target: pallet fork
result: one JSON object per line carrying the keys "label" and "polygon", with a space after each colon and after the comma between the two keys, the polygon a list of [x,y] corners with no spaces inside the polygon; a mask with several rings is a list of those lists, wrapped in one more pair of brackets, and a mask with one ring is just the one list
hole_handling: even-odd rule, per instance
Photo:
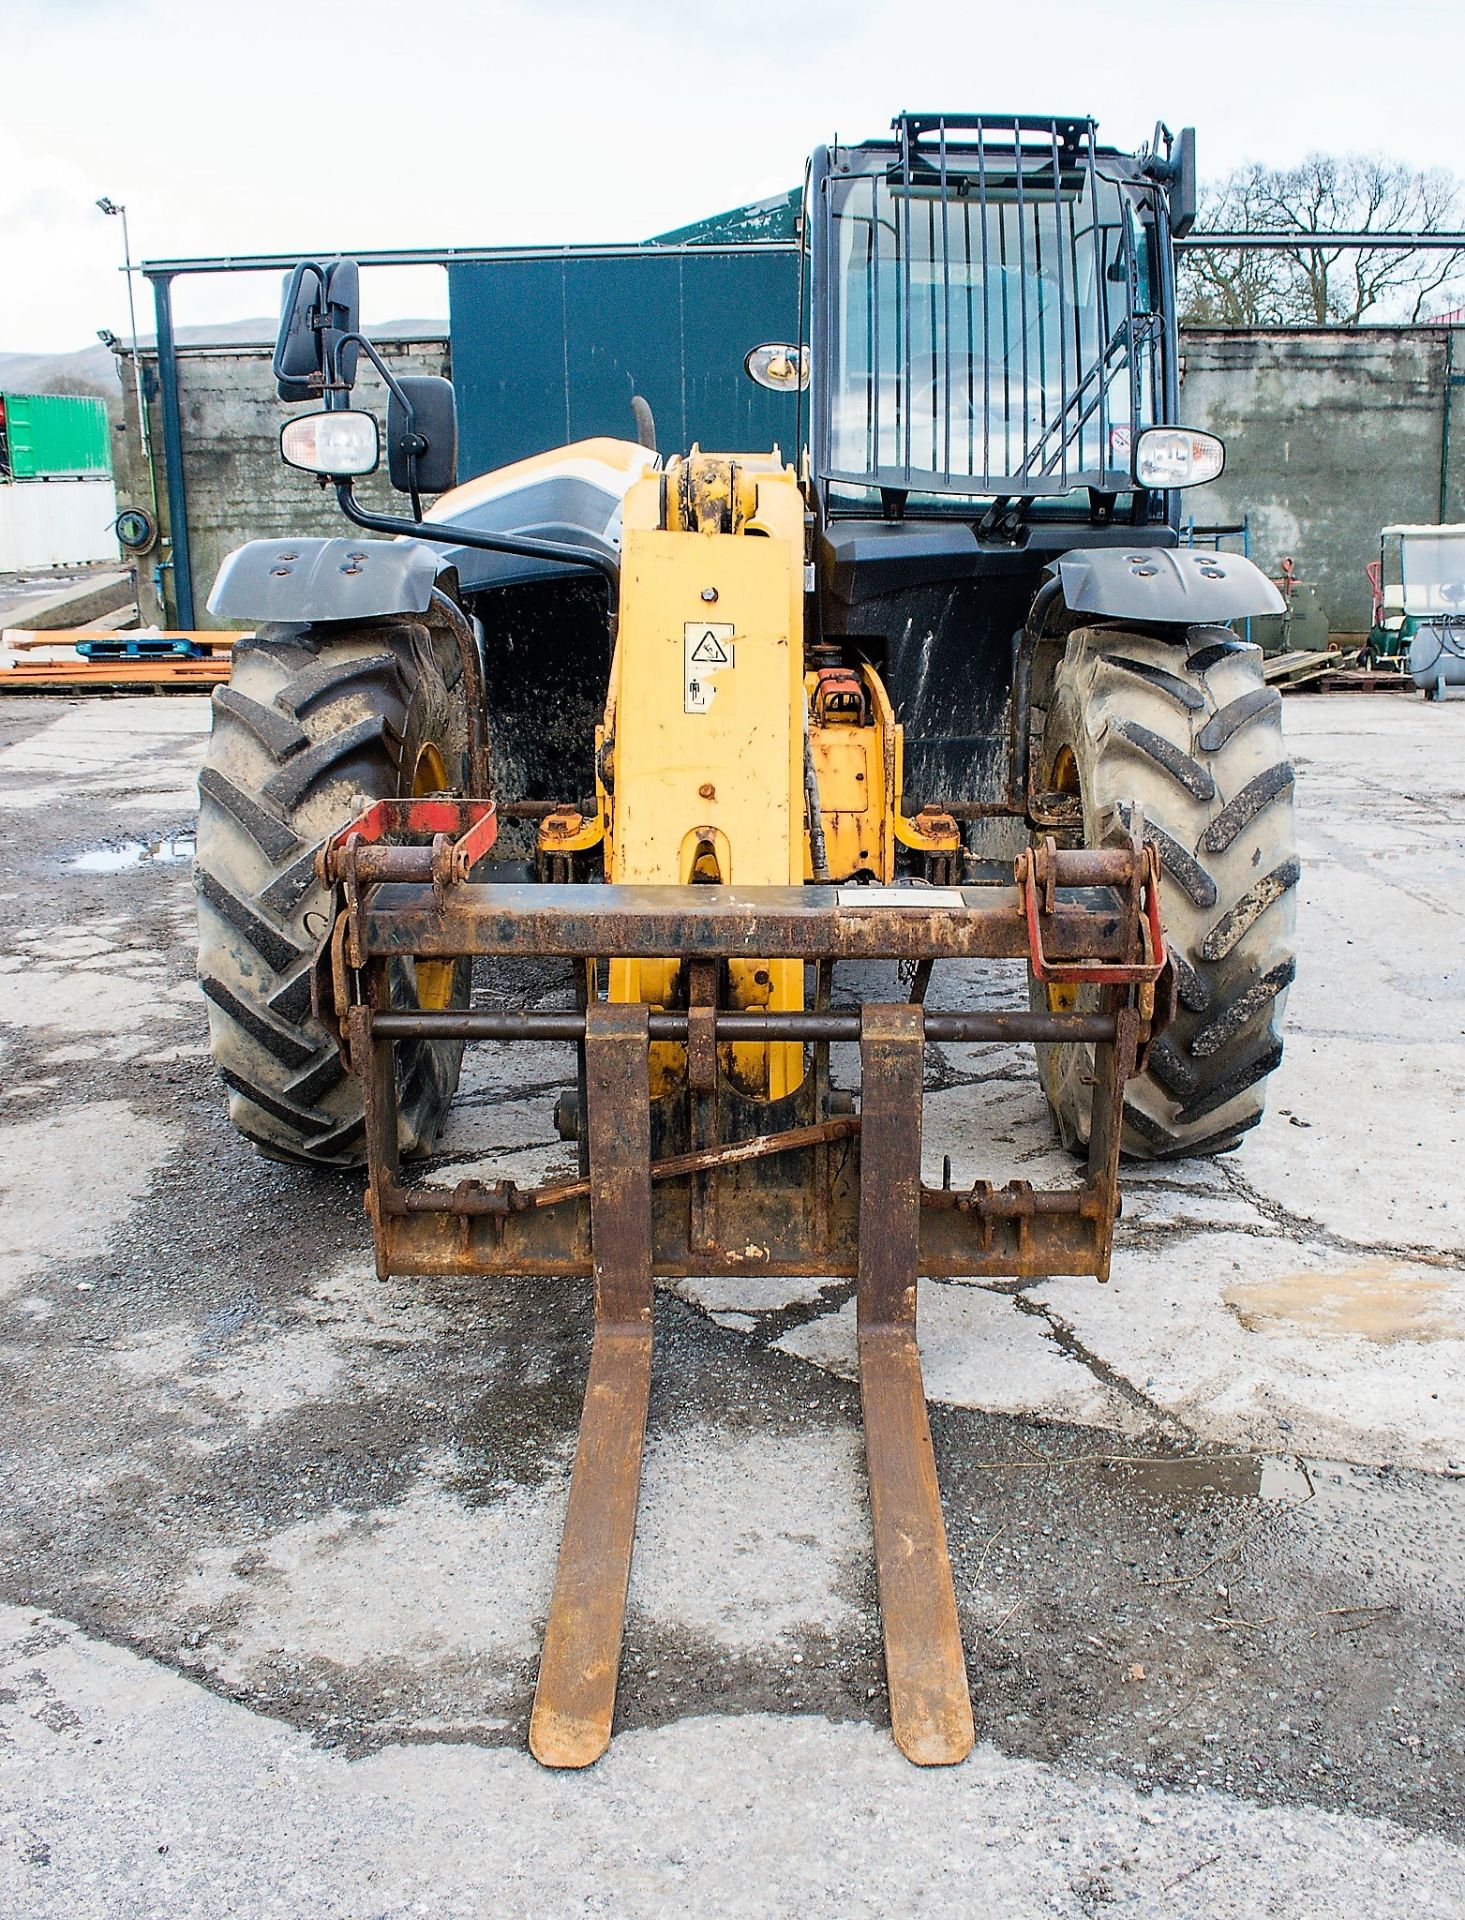
{"label": "pallet fork", "polygon": [[[1164,1019],[1168,985],[1155,854],[1138,823],[1127,847],[1062,851],[1051,839],[1019,859],[1011,883],[942,888],[502,885],[473,878],[497,831],[492,802],[429,799],[379,803],[323,848],[319,864],[337,907],[313,977],[316,1011],[339,1035],[348,1067],[364,1080],[370,1212],[379,1274],[563,1276],[593,1279],[595,1330],[568,1507],[530,1724],[530,1750],[547,1767],[583,1768],[604,1753],[611,1737],[652,1368],[654,1280],[672,1275],[815,1274],[856,1278],[860,1386],[892,1729],[901,1752],[922,1766],[958,1763],[974,1744],[973,1719],[916,1336],[917,1279],[1109,1273],[1124,1087]],[[451,1190],[404,1183],[398,1150],[395,1048],[400,1040],[450,1037],[476,1041],[573,1040],[581,1051],[582,1177],[530,1189],[467,1180]],[[1093,1046],[1093,1106],[1085,1177],[1071,1189],[925,1187],[920,1176],[923,1063],[926,1042],[1074,1041]],[[557,955],[575,963],[582,1005],[566,1011],[406,1010],[391,1004],[394,961]],[[1085,992],[1045,1012],[936,1011],[923,1003],[934,960],[1024,958],[1038,982]],[[719,1068],[719,1049],[736,1040],[797,1042],[812,1049],[813,1068],[795,1098],[775,1104],[754,1127]],[[715,1005],[719,965],[755,953],[813,965],[816,1005],[802,1012],[734,1012]],[[685,1008],[602,998],[608,960],[681,956],[690,981]],[[915,963],[912,999],[848,1010],[831,1006],[835,965],[872,958]],[[862,1066],[859,1113],[839,1113],[829,1095],[829,1047],[856,1041]],[[652,1101],[647,1060],[658,1041],[685,1047],[685,1088],[676,1101]],[[683,1116],[682,1151],[653,1154],[671,1107]]]}

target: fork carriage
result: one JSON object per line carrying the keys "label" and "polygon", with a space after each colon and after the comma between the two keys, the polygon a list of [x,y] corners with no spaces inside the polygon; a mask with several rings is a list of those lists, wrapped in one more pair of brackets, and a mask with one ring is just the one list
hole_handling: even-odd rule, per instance
{"label": "fork carriage", "polygon": [[[531,1750],[548,1765],[586,1766],[610,1741],[652,1361],[654,1280],[682,1275],[813,1274],[856,1279],[861,1393],[893,1730],[904,1753],[921,1764],[950,1764],[971,1749],[973,1725],[916,1339],[917,1277],[981,1279],[1066,1272],[1107,1279],[1116,1214],[1123,1091],[1162,1021],[1166,970],[1155,851],[1136,833],[1126,848],[1060,851],[1050,840],[1020,857],[1010,884],[908,888],[504,885],[471,878],[497,831],[493,803],[431,799],[378,805],[322,849],[321,876],[335,890],[336,918],[313,977],[318,1015],[340,1034],[346,1062],[364,1083],[370,1212],[379,1274],[593,1278],[595,1331],[570,1498],[531,1723]],[[404,1182],[398,1146],[398,1043],[439,1038],[502,1042],[574,1042],[579,1061],[581,1176],[531,1188],[466,1179],[450,1189]],[[1072,1187],[923,1184],[921,1111],[925,1045],[1077,1041],[1093,1048],[1092,1107],[1085,1175]],[[392,1006],[392,965],[462,958],[560,957],[573,964],[580,1006],[560,1011]],[[940,1011],[924,999],[935,961],[1022,959],[1039,982],[1088,989],[1085,1009]],[[801,962],[815,971],[813,1005],[783,1013],[727,1010],[716,1004],[721,965],[753,954]],[[794,1045],[807,1065],[793,1092],[773,1104],[743,1099],[725,1069],[737,1042]],[[665,1008],[601,997],[608,961],[681,958],[688,1004]],[[911,997],[847,1010],[831,1004],[839,961],[913,962]],[[830,1047],[844,1041],[860,1048],[859,1108],[830,1087]],[[653,1049],[679,1049],[676,1090],[652,1097]]]}

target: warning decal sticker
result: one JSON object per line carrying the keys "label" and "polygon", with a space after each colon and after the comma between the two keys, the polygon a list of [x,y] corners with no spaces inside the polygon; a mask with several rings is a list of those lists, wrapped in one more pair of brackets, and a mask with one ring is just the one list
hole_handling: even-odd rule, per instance
{"label": "warning decal sticker", "polygon": [[735,664],[732,623],[687,622],[684,628],[684,711],[689,714],[704,713],[708,711],[715,693],[714,677],[719,672],[733,669]]}

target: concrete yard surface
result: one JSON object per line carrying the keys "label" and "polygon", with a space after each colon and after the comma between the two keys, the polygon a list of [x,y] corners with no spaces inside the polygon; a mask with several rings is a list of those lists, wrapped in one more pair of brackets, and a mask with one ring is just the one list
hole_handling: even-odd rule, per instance
{"label": "concrete yard surface", "polygon": [[[544,1774],[524,1750],[589,1349],[588,1291],[573,1284],[377,1282],[358,1180],[263,1161],[228,1129],[193,973],[192,810],[209,709],[198,697],[0,703],[0,1920],[576,1915],[1332,1916],[1465,1916],[1465,701],[1344,695],[1287,702],[1302,851],[1298,973],[1267,1121],[1220,1159],[1127,1169],[1113,1280],[921,1286],[921,1340],[979,1743],[960,1769],[917,1771],[890,1743],[858,1415],[851,1286],[816,1280],[687,1281],[658,1297],[656,1366],[615,1743],[586,1775]],[[1024,1048],[930,1048],[926,1100],[927,1177],[1068,1180]],[[551,1114],[573,1054],[474,1048],[430,1176],[570,1172]],[[1018,1004],[1017,971],[936,968],[931,1005]],[[559,1004],[566,983],[546,968],[513,991]],[[852,971],[849,993],[889,993],[889,970]]]}

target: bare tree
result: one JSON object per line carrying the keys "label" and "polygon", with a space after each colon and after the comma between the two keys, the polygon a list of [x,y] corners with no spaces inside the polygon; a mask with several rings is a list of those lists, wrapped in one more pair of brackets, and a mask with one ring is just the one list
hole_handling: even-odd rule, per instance
{"label": "bare tree", "polygon": [[122,395],[116,385],[106,386],[82,374],[67,371],[47,377],[35,384],[33,390],[43,394],[100,399],[105,405],[110,423],[117,424],[123,420]]}
{"label": "bare tree", "polygon": [[1180,282],[1182,325],[1357,325],[1365,318],[1418,322],[1465,264],[1465,250],[1415,252],[1329,245],[1329,233],[1449,232],[1461,227],[1465,185],[1447,169],[1419,169],[1377,156],[1312,154],[1298,166],[1280,170],[1255,163],[1236,170],[1205,192],[1198,231],[1259,231],[1298,236],[1297,245],[1269,249],[1189,250],[1181,257]]}

